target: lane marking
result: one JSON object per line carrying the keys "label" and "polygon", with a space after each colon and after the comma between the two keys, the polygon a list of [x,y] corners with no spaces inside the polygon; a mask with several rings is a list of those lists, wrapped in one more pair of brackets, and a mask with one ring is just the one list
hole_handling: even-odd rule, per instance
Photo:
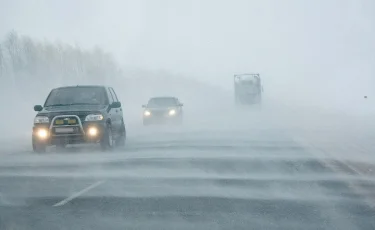
{"label": "lane marking", "polygon": [[106,181],[99,181],[87,187],[82,190],[75,193],[63,200],[53,205],[53,207],[57,207],[62,206],[66,204],[76,198],[82,195],[92,189],[104,183]]}
{"label": "lane marking", "polygon": [[[357,170],[349,164],[343,161],[338,158],[333,154],[329,153],[328,151],[323,148],[319,148],[319,147],[303,138],[299,137],[295,137],[292,139],[298,143],[299,143],[303,146],[305,146],[307,150],[317,158],[317,160],[324,164],[327,168],[331,169],[332,171],[341,175],[342,172],[340,166],[333,165],[331,162],[328,162],[324,159],[320,159],[316,154],[316,152],[319,152],[332,159],[340,163],[345,166],[350,170],[355,173],[361,178],[363,178],[366,176]],[[361,196],[364,201],[371,209],[375,209],[375,204],[374,200],[370,197],[367,190],[360,186],[355,184],[351,181],[345,180],[345,182],[356,194]]]}

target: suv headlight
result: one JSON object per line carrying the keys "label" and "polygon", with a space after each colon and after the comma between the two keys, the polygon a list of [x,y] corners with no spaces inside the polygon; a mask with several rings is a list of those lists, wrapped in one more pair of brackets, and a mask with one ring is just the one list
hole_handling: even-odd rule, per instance
{"label": "suv headlight", "polygon": [[49,123],[49,118],[45,116],[36,116],[34,119],[34,123],[36,124],[45,123]]}
{"label": "suv headlight", "polygon": [[87,115],[85,119],[85,121],[100,121],[104,119],[103,115],[99,114],[89,114],[91,115]]}

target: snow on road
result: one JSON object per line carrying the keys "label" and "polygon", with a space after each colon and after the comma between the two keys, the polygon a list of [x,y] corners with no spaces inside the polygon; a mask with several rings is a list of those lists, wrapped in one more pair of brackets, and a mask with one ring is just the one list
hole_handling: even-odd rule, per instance
{"label": "snow on road", "polygon": [[[328,115],[320,115],[265,106],[260,110],[248,110],[244,108],[230,111],[218,108],[191,112],[182,127],[142,127],[136,119],[128,124],[128,140],[126,148],[103,154],[95,146],[71,147],[64,152],[57,152],[52,148],[47,154],[35,154],[16,143],[9,149],[0,148],[5,152],[11,150],[11,154],[1,155],[0,168],[0,218],[6,226],[16,226],[20,229],[27,229],[31,222],[36,229],[62,229],[67,222],[72,229],[87,225],[91,229],[116,229],[135,226],[139,229],[178,229],[220,229],[224,228],[246,229],[250,226],[260,229],[372,229],[375,225],[373,202],[375,198],[375,181],[371,170],[374,163],[371,153],[375,150],[370,138],[375,134],[363,122],[359,125],[348,118],[334,119]],[[55,217],[61,215],[65,217],[63,222]],[[38,221],[41,216],[49,222]]]}

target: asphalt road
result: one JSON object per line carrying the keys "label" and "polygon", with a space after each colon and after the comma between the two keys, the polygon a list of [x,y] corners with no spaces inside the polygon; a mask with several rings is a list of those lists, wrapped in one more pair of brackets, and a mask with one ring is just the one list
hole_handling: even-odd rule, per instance
{"label": "asphalt road", "polygon": [[[276,114],[266,109],[262,111],[238,111],[234,114],[217,114],[211,118],[188,120],[182,127],[142,127],[137,123],[129,125],[127,147],[103,154],[94,146],[73,146],[61,153],[52,148],[47,154],[33,154],[27,141],[19,143],[7,142],[1,146],[0,177],[0,229],[31,229],[35,230],[82,229],[196,229],[331,229],[346,230],[375,229],[375,172],[371,155],[375,149],[370,141],[374,133],[363,131],[362,126],[354,125],[349,132],[339,131],[343,121],[332,119],[329,126],[316,126],[312,120],[294,119],[282,113]],[[311,125],[303,128],[298,122]],[[358,139],[349,136],[342,133],[350,133]],[[250,118],[247,122],[243,122],[245,117]]]}

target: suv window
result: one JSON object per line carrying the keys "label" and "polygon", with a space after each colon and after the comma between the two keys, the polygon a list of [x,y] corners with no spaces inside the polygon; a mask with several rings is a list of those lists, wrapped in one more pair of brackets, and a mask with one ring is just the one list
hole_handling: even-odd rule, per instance
{"label": "suv window", "polygon": [[111,104],[115,101],[113,96],[109,88],[107,88],[107,91],[109,99],[109,104]]}
{"label": "suv window", "polygon": [[104,88],[98,87],[67,87],[61,88],[53,89],[47,98],[44,106],[63,105],[77,105],[82,104],[103,105],[108,104],[108,102]]}
{"label": "suv window", "polygon": [[115,101],[118,102],[119,101],[115,92],[113,88],[109,88],[111,93],[112,93],[112,95]]}

